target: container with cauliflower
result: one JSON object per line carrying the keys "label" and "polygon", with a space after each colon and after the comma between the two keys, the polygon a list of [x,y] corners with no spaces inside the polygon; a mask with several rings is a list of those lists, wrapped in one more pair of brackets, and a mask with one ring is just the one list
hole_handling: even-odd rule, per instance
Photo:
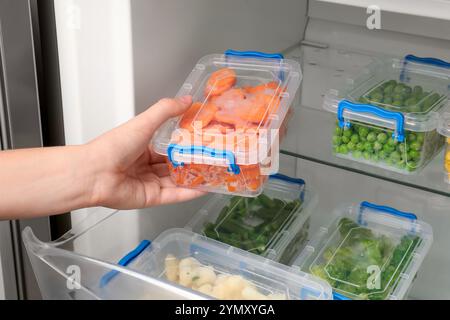
{"label": "container with cauliflower", "polygon": [[253,198],[217,194],[213,196],[199,212],[191,219],[186,228],[195,232],[246,251],[257,254],[287,265],[291,260],[302,248],[307,239],[309,228],[309,221],[313,205],[316,201],[316,197],[310,191],[305,189],[305,184],[304,180],[278,174],[271,176],[261,195]]}
{"label": "container with cauliflower", "polygon": [[141,254],[129,267],[156,278],[165,279],[171,283],[204,295],[210,298],[233,300],[266,300],[331,299],[331,289],[325,281],[305,273],[298,273],[286,266],[266,259],[208,238],[184,229],[172,229],[164,232],[152,242],[152,246]]}

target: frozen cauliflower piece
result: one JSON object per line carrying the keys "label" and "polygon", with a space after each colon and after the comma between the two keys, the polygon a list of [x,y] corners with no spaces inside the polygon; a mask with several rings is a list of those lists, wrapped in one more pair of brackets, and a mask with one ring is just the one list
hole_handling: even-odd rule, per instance
{"label": "frozen cauliflower piece", "polygon": [[166,276],[169,281],[178,281],[179,271],[179,261],[174,255],[170,254],[165,258],[165,264]]}
{"label": "frozen cauliflower piece", "polygon": [[192,281],[195,286],[199,287],[205,284],[212,284],[215,282],[216,278],[216,274],[211,266],[206,266],[208,267],[199,267],[194,269],[193,272],[193,276]]}
{"label": "frozen cauliflower piece", "polygon": [[201,286],[197,289],[197,290],[202,293],[206,295],[211,295],[213,290],[213,288],[211,284],[205,284]]}
{"label": "frozen cauliflower piece", "polygon": [[255,288],[248,286],[242,290],[242,299],[247,300],[266,300],[268,299],[267,296],[261,293]]}

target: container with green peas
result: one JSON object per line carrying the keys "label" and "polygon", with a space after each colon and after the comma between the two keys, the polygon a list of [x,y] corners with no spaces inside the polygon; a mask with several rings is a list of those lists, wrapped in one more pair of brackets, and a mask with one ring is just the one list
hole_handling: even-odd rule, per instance
{"label": "container with green peas", "polygon": [[304,181],[278,174],[271,177],[260,196],[253,198],[215,194],[200,212],[193,217],[186,227],[194,232],[204,235],[208,237],[287,265],[293,257],[297,255],[304,246],[308,237],[310,213],[317,198],[306,189]]}
{"label": "container with green peas", "polygon": [[429,63],[428,58],[419,58],[407,59],[408,55],[405,59],[389,59],[383,62],[378,61],[369,68],[370,72],[365,71],[365,76],[358,79],[348,79],[346,88],[342,90],[331,90],[325,97],[324,108],[337,114],[338,120],[333,128],[332,141],[332,151],[336,156],[361,162],[402,173],[414,173],[425,166],[440,150],[444,144],[444,139],[437,132],[437,128],[441,111],[448,100],[450,81],[450,67],[443,66]]}

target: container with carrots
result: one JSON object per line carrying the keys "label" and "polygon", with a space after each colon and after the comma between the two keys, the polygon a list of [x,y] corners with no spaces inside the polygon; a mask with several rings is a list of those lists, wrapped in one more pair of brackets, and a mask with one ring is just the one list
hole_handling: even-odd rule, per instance
{"label": "container with carrots", "polygon": [[205,191],[250,196],[256,196],[260,194],[268,176],[277,172],[279,139],[283,134],[291,105],[298,89],[302,78],[300,66],[297,62],[285,59],[279,54],[267,54],[256,52],[241,52],[229,50],[222,54],[207,55],[199,61],[179,91],[177,96],[192,95],[194,104],[181,116],[167,121],[158,131],[153,141],[153,147],[156,152],[167,156],[167,160],[173,181],[179,186],[198,189]]}

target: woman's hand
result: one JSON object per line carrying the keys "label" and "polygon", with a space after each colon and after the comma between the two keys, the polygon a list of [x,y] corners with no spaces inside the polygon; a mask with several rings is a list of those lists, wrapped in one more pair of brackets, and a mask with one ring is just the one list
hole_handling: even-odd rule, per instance
{"label": "woman's hand", "polygon": [[120,209],[127,209],[140,208],[189,200],[204,194],[198,191],[176,187],[170,178],[167,164],[164,157],[153,152],[149,144],[155,131],[168,119],[182,114],[191,105],[192,101],[190,95],[176,100],[172,99],[163,99],[135,118],[119,127],[114,129],[99,137],[87,145],[90,154],[94,156],[92,160],[96,162],[97,172],[92,192],[92,204]]}
{"label": "woman's hand", "polygon": [[185,97],[177,100],[163,99],[143,113],[119,127],[112,130],[85,145],[48,148],[25,149],[0,152],[0,219],[20,219],[62,213],[85,207],[102,206],[118,209],[133,209],[184,201],[200,196],[202,192],[175,187],[170,179],[168,169],[163,157],[152,152],[150,144],[153,135],[160,125],[170,118],[182,114],[192,103],[192,97]]}

